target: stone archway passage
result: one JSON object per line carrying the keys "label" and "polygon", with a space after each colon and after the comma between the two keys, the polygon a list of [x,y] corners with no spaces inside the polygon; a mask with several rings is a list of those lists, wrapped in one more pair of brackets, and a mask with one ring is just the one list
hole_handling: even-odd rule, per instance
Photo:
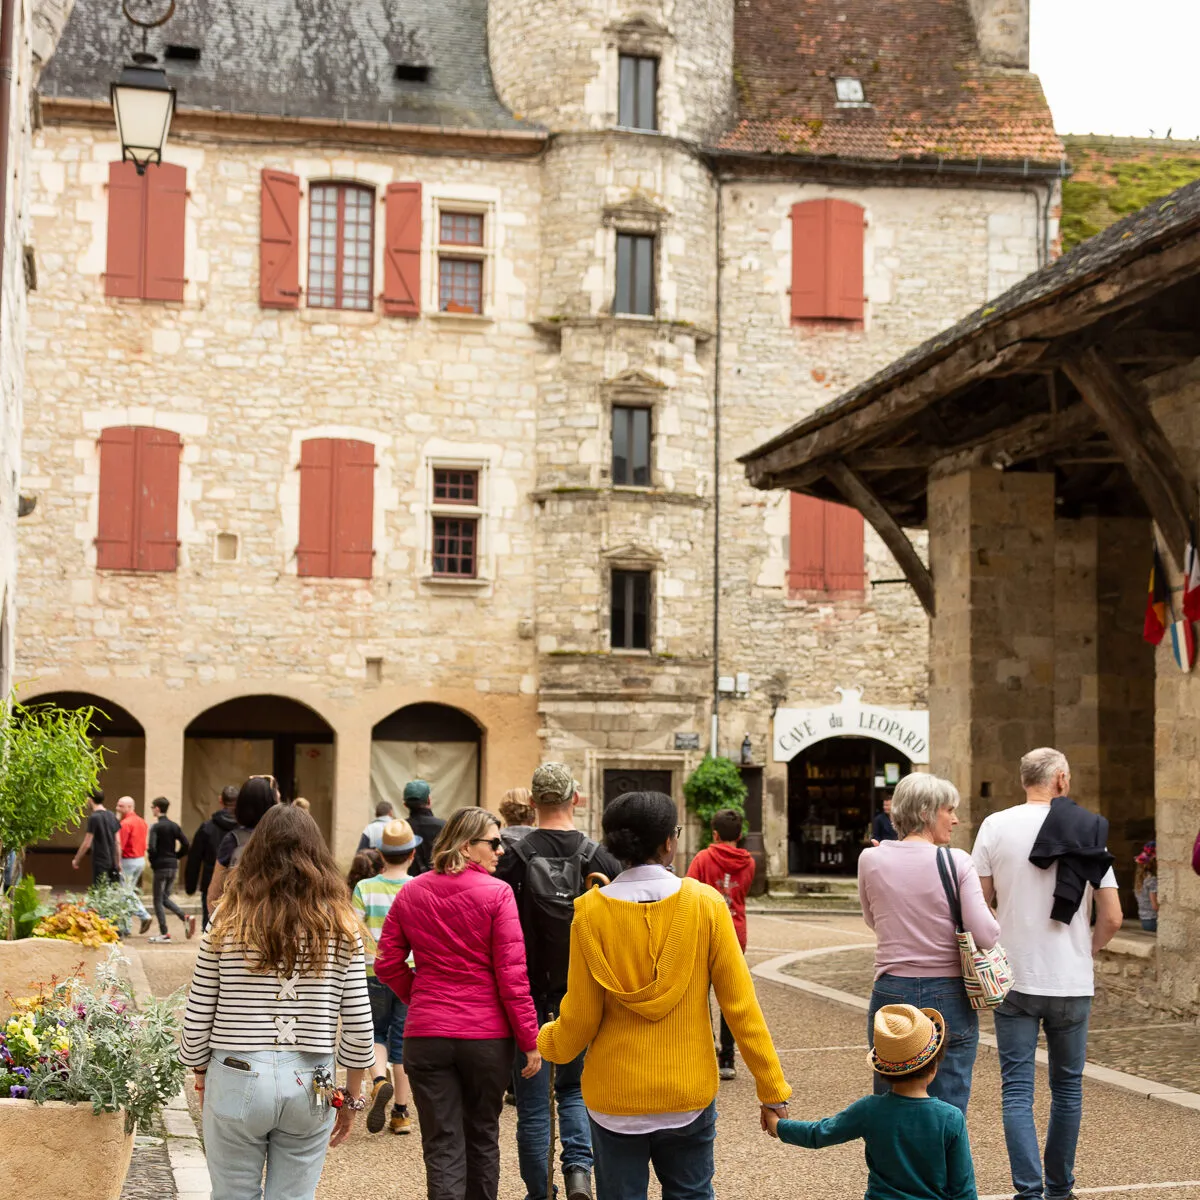
{"label": "stone archway passage", "polygon": [[240,786],[249,775],[274,774],[284,798],[303,796],[310,801],[311,814],[328,842],[332,835],[335,769],[335,736],[332,727],[316,711],[293,699],[268,694],[238,697],[204,711],[190,723],[185,732],[183,785],[180,823],[189,834],[216,808],[221,789],[227,785]]}
{"label": "stone archway passage", "polygon": [[[18,698],[27,706],[50,704],[66,710],[95,709],[90,732],[94,743],[103,747],[106,765],[98,780],[111,810],[122,795],[134,797],[138,812],[145,816],[152,798],[145,795],[145,736],[141,723],[121,705],[95,694],[78,692],[50,692]],[[86,867],[80,872],[71,871],[70,859],[85,835],[82,820],[78,826],[60,831],[27,853],[25,869],[41,883],[84,889],[91,879]]]}
{"label": "stone archway passage", "polygon": [[481,755],[484,731],[467,713],[453,707],[432,703],[419,703],[397,710],[373,727],[370,774],[371,788],[369,819],[378,800],[390,800],[402,815],[402,789],[411,778],[422,778],[430,783],[432,808],[437,815],[445,817],[458,807],[480,804]]}

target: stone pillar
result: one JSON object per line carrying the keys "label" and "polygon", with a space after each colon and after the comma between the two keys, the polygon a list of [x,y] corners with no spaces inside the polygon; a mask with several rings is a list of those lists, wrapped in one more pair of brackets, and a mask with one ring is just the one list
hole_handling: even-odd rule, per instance
{"label": "stone pillar", "polygon": [[[333,801],[331,849],[338,864],[348,866],[354,854],[369,812],[370,786],[371,722],[361,718],[336,725],[335,762],[335,780]],[[398,815],[405,815],[400,805]]]}
{"label": "stone pillar", "polygon": [[764,783],[762,825],[764,846],[767,856],[768,875],[770,879],[785,878],[788,874],[788,838],[789,834],[787,789],[788,777],[788,764],[771,759],[764,772]]}
{"label": "stone pillar", "polygon": [[182,818],[184,751],[184,725],[172,720],[164,720],[160,723],[148,723],[145,727],[145,753],[144,816],[150,820],[150,804],[155,797],[164,796],[172,801],[171,816]]}
{"label": "stone pillar", "polygon": [[1054,731],[1054,476],[984,468],[930,481],[928,497],[931,566],[936,588],[937,614],[931,625],[931,770],[955,782],[962,795],[960,844],[968,845],[984,815],[1022,800],[1018,777],[1018,760],[1029,748],[1053,743]]}

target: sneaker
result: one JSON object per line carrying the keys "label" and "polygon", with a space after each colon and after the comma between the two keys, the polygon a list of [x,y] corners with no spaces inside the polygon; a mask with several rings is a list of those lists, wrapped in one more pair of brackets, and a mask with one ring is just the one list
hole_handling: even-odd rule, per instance
{"label": "sneaker", "polygon": [[391,1133],[398,1135],[409,1135],[412,1130],[412,1122],[408,1112],[407,1106],[393,1106],[390,1122]]}
{"label": "sneaker", "polygon": [[387,1109],[394,1092],[393,1084],[385,1076],[376,1079],[373,1085],[371,1095],[371,1102],[366,1120],[366,1127],[368,1132],[373,1134],[381,1131],[387,1119]]}
{"label": "sneaker", "polygon": [[140,918],[139,935],[144,935],[150,928],[152,924],[152,918],[148,916]]}
{"label": "sneaker", "polygon": [[719,1064],[718,1074],[720,1079],[724,1081],[735,1079],[737,1077],[736,1066],[732,1060],[721,1060]]}
{"label": "sneaker", "polygon": [[148,940],[152,943],[170,943],[172,939],[169,933],[165,934],[159,934],[151,936]]}
{"label": "sneaker", "polygon": [[186,937],[189,939],[193,938],[196,932],[197,925],[196,916],[188,914],[185,919]]}
{"label": "sneaker", "polygon": [[564,1181],[566,1188],[567,1200],[592,1200],[591,1178],[589,1172],[584,1168],[576,1166],[569,1166],[564,1168]]}

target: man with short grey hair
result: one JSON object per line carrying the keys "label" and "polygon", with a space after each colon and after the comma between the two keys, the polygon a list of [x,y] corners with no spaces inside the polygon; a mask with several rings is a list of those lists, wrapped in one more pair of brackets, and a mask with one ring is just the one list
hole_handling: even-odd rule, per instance
{"label": "man with short grey hair", "polygon": [[[1070,766],[1061,751],[1047,747],[1031,751],[1021,759],[1019,771],[1027,802],[987,816],[980,827],[973,853],[985,898],[996,904],[1003,943],[1013,970],[1015,986],[995,1012],[995,1030],[1001,1065],[1004,1130],[1016,1200],[1065,1200],[1073,1194],[1075,1157],[1082,1110],[1082,1078],[1094,984],[1093,958],[1120,928],[1122,918],[1116,879],[1104,844],[1108,822],[1070,801]],[[1033,1115],[1035,1060],[1039,1031],[1046,1033],[1052,1113],[1042,1162]],[[1096,909],[1095,927],[1090,920],[1093,898]]]}

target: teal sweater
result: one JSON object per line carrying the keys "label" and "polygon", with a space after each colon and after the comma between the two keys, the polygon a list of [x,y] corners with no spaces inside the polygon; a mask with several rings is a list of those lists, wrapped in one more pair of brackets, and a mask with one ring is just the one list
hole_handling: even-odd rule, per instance
{"label": "teal sweater", "polygon": [[778,1125],[778,1137],[785,1143],[814,1149],[863,1138],[869,1175],[865,1200],[976,1200],[977,1192],[965,1120],[960,1110],[936,1098],[912,1099],[889,1093],[862,1098],[835,1116],[818,1121],[781,1120]]}

